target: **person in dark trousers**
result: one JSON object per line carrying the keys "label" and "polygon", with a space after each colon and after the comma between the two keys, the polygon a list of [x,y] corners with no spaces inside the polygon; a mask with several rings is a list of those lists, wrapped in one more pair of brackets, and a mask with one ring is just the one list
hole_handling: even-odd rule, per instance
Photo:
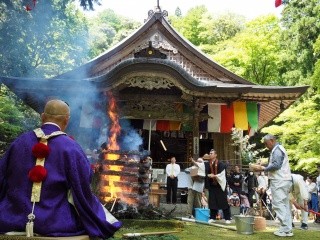
{"label": "person in dark trousers", "polygon": [[254,207],[253,206],[254,201],[253,196],[255,196],[255,193],[258,186],[258,183],[257,178],[253,171],[249,171],[249,175],[245,178],[245,182],[247,183],[248,191],[248,198],[250,205],[250,207]]}
{"label": "person in dark trousers", "polygon": [[205,171],[206,175],[205,180],[205,188],[208,189],[209,197],[208,201],[210,212],[210,218],[208,222],[211,223],[215,222],[219,209],[222,209],[226,225],[227,224],[231,224],[231,215],[230,208],[227,195],[226,186],[227,185],[226,180],[226,165],[222,162],[218,160],[216,151],[212,149],[210,152],[210,157],[209,162],[205,162]]}
{"label": "person in dark trousers", "polygon": [[177,197],[178,181],[178,177],[177,177],[180,172],[180,167],[177,163],[176,165],[176,159],[175,157],[171,157],[170,159],[171,163],[167,164],[166,168],[167,180],[167,194],[166,196],[167,204],[171,204],[169,203],[176,204],[177,202]]}

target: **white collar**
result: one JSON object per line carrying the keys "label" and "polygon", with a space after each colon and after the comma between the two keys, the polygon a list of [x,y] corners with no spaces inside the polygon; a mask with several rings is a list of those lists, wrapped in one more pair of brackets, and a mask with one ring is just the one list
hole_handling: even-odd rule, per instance
{"label": "white collar", "polygon": [[55,123],[51,122],[47,122],[42,125],[50,124],[48,125],[54,125],[58,127],[59,129],[60,130],[61,130],[60,126]]}

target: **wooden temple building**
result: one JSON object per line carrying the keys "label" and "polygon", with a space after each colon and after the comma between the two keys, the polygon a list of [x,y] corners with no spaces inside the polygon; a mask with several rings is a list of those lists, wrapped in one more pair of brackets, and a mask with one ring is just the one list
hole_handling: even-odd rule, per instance
{"label": "wooden temple building", "polygon": [[143,139],[143,149],[150,150],[154,164],[166,163],[169,155],[175,155],[178,162],[186,162],[189,156],[198,156],[208,152],[212,148],[216,149],[220,159],[229,160],[235,159],[230,133],[232,127],[241,128],[245,131],[251,129],[259,130],[292,104],[307,90],[308,86],[264,86],[255,84],[236,75],[209,58],[178,33],[170,24],[167,19],[167,13],[158,6],[153,10],[148,11],[148,18],[143,25],[128,37],[111,49],[85,64],[67,73],[48,79],[33,79],[0,77],[0,83],[4,84],[26,103],[39,113],[43,110],[45,102],[51,98],[59,98],[65,100],[71,106],[71,120],[68,131],[86,148],[90,147],[91,132],[97,131],[93,136],[98,137],[102,126],[108,126],[108,120],[102,117],[97,117],[100,113],[106,114],[110,93],[116,102],[120,123],[127,119],[133,128],[139,131]]}

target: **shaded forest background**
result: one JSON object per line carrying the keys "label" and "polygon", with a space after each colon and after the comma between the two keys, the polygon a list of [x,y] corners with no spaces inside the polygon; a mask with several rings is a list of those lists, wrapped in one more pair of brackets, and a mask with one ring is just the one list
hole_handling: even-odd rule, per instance
{"label": "shaded forest background", "polygon": [[[205,6],[198,6],[183,14],[178,7],[174,13],[169,13],[169,21],[176,30],[212,59],[243,78],[261,85],[310,85],[309,91],[292,106],[261,131],[273,133],[279,137],[280,141],[287,149],[293,169],[310,173],[316,173],[316,164],[320,164],[320,28],[320,0],[290,0],[285,4],[281,17],[270,15],[262,16],[249,21],[242,16],[231,13],[215,15],[209,12]],[[54,0],[38,1],[36,7],[29,12],[23,7],[31,1],[23,0],[5,0],[0,2],[0,75],[8,77],[29,77],[33,78],[53,77],[75,68],[106,51],[137,29],[142,24],[123,16],[118,15],[110,9],[105,10],[92,17],[87,17],[79,6],[88,9],[92,8],[92,2],[100,2],[95,0]],[[12,93],[1,84],[0,101],[0,156],[4,152],[10,142],[25,130],[32,129],[39,124],[38,114],[26,106]]]}

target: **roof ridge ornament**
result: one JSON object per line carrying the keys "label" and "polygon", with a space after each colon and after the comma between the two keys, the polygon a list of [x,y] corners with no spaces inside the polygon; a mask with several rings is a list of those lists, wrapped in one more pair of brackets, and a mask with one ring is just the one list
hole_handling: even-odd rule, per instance
{"label": "roof ridge ornament", "polygon": [[165,10],[162,11],[160,6],[159,4],[159,0],[157,0],[157,4],[154,8],[154,10],[149,10],[148,13],[148,17],[145,21],[145,22],[152,18],[156,14],[158,19],[162,17],[163,17],[167,18],[168,16],[168,12]]}
{"label": "roof ridge ornament", "polygon": [[161,12],[161,9],[159,4],[159,0],[157,0],[157,6],[155,8],[156,12]]}

